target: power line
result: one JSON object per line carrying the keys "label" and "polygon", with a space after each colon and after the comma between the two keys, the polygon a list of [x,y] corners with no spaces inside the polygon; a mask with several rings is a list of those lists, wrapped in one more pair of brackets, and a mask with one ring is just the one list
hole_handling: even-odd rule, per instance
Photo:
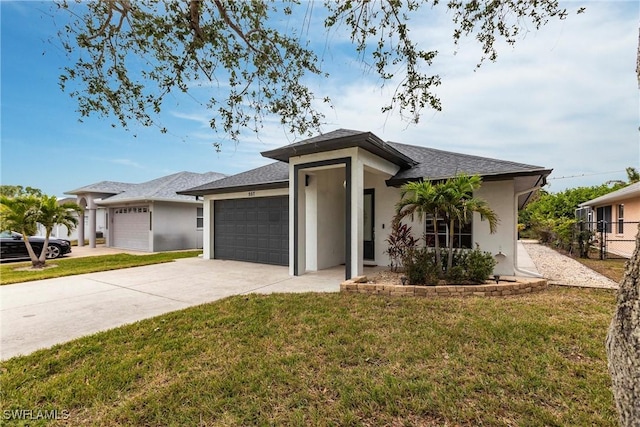
{"label": "power line", "polygon": [[553,177],[548,178],[548,180],[568,179],[569,178],[583,177],[601,175],[610,174],[614,173],[625,172],[625,170],[618,170],[614,171],[606,172],[587,174],[573,175],[569,176]]}

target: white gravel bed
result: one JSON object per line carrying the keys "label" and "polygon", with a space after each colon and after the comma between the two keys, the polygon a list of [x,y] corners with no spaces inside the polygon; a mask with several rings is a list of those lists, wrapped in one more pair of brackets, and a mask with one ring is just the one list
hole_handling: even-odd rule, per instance
{"label": "white gravel bed", "polygon": [[618,284],[612,280],[594,271],[575,260],[541,244],[529,242],[523,242],[523,246],[531,258],[540,274],[549,281],[550,284],[572,286],[599,288],[614,289],[618,289]]}

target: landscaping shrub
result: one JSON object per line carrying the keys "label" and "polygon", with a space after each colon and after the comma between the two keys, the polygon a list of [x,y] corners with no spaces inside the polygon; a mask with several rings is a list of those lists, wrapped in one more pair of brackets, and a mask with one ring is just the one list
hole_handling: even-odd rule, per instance
{"label": "landscaping shrub", "polygon": [[490,252],[484,252],[478,249],[474,249],[466,253],[462,267],[466,275],[465,279],[474,283],[482,283],[488,279],[492,274],[497,261],[495,259]]}
{"label": "landscaping shrub", "polygon": [[445,250],[441,248],[441,265],[437,265],[435,250],[431,248],[422,248],[408,250],[403,260],[404,268],[409,284],[416,285],[436,285],[441,277],[445,279],[448,284],[483,283],[492,275],[496,262],[491,253],[482,251],[478,249],[470,250],[453,250],[453,267],[442,276],[447,261],[448,255]]}
{"label": "landscaping shrub", "polygon": [[467,274],[464,269],[461,265],[453,265],[451,269],[447,272],[445,276],[447,283],[463,283],[466,279]]}
{"label": "landscaping shrub", "polygon": [[437,284],[439,278],[438,269],[436,261],[435,252],[427,248],[412,248],[406,252],[405,256],[403,259],[404,271],[409,283],[413,285],[433,285]]}
{"label": "landscaping shrub", "polygon": [[400,221],[394,220],[392,224],[392,228],[391,232],[386,240],[388,247],[385,252],[389,255],[390,261],[390,266],[392,271],[397,271],[403,265],[403,260],[406,256],[408,252],[416,247],[417,241],[413,236],[411,232],[411,227],[401,223]]}

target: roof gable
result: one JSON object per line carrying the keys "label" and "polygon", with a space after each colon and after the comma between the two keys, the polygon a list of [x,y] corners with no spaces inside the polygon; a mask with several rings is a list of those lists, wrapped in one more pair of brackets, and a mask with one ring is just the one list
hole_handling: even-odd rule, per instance
{"label": "roof gable", "polygon": [[291,157],[355,147],[362,148],[403,168],[411,167],[414,163],[411,158],[398,151],[392,146],[386,143],[371,132],[366,132],[344,129],[339,129],[334,131],[304,140],[298,143],[292,144],[272,150],[262,152],[262,156],[285,162],[288,162]]}

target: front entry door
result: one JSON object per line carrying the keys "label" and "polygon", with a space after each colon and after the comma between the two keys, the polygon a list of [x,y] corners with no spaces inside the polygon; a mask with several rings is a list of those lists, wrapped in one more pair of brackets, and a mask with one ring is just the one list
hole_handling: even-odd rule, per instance
{"label": "front entry door", "polygon": [[375,233],[374,229],[375,223],[375,214],[374,210],[375,202],[375,198],[374,189],[365,189],[364,192],[363,205],[364,217],[363,231],[364,241],[363,258],[366,260],[375,260],[375,247],[374,243],[375,237]]}

